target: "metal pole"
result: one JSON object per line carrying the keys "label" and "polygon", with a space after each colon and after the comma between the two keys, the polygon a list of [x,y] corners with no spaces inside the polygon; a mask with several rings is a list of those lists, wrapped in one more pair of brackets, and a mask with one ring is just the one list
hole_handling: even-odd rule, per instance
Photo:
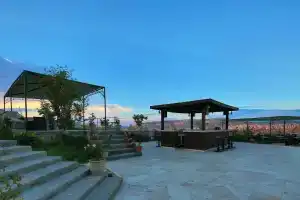
{"label": "metal pole", "polygon": [[3,100],[4,106],[4,113],[6,109],[6,104],[5,106],[6,102],[5,103],[6,98],[5,95],[3,98],[4,98],[4,102]]}
{"label": "metal pole", "polygon": [[283,132],[285,136],[285,134],[286,129],[285,131],[286,126],[285,128],[286,124],[286,120],[284,120],[283,123]]}
{"label": "metal pole", "polygon": [[105,127],[105,132],[107,129],[107,117],[106,102],[106,90],[104,86],[103,90],[104,88],[103,92],[104,91],[103,95],[104,99],[104,113]]}
{"label": "metal pole", "polygon": [[10,101],[11,113],[12,111],[12,97],[10,97]]}
{"label": "metal pole", "polygon": [[83,115],[83,119],[82,123],[84,124],[82,124],[84,131],[85,129],[85,118],[84,120],[85,116],[85,96],[83,96],[82,103],[82,107],[83,111],[82,109]]}
{"label": "metal pole", "polygon": [[28,88],[27,81],[27,76],[25,72],[24,74],[24,78],[23,76],[24,80],[24,92],[25,106],[25,129],[27,132],[27,124],[28,120],[27,109],[27,93],[28,89],[27,86]]}
{"label": "metal pole", "polygon": [[271,131],[272,125],[272,121],[270,120],[269,128],[270,130],[269,131],[271,136],[272,131],[271,133],[272,129]]}

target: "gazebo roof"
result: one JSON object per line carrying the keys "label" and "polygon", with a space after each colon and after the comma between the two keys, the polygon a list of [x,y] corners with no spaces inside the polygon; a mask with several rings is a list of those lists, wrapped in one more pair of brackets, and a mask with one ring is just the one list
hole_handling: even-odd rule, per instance
{"label": "gazebo roof", "polygon": [[[46,97],[43,88],[47,87],[47,85],[44,85],[41,80],[45,78],[46,77],[52,77],[49,75],[43,74],[35,72],[24,70],[13,83],[10,87],[6,93],[4,97],[21,98],[25,98],[24,87],[24,78],[26,75],[27,81],[27,98],[32,99],[45,99]],[[77,91],[80,96],[84,96],[98,91],[106,87],[100,86],[99,86],[76,81],[72,80],[66,80],[68,83],[72,84]]]}
{"label": "gazebo roof", "polygon": [[235,111],[239,110],[237,107],[231,106],[215,100],[210,98],[209,99],[205,99],[190,101],[174,103],[157,105],[150,106],[150,109],[159,110],[164,110],[168,112],[181,113],[193,113],[191,112],[198,113],[202,113],[204,109],[208,106],[209,106],[209,112],[218,112],[231,111]]}

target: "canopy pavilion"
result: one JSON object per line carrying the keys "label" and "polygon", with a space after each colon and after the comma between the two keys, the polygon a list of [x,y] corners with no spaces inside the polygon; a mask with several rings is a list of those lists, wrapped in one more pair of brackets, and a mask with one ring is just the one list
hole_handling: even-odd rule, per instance
{"label": "canopy pavilion", "polygon": [[[161,115],[161,133],[162,145],[167,142],[166,146],[174,146],[178,141],[178,136],[183,135],[184,137],[184,144],[183,144],[185,148],[200,149],[202,150],[210,148],[214,146],[216,137],[222,137],[229,136],[229,132],[228,128],[229,124],[229,114],[233,111],[239,110],[238,108],[230,105],[228,105],[210,98],[208,99],[203,99],[199,100],[182,102],[166,104],[156,105],[150,106],[150,109],[158,110]],[[175,113],[189,114],[191,119],[190,130],[184,130],[182,135],[177,131],[164,131],[164,118],[166,118],[168,112]],[[225,116],[225,130],[206,130],[206,115],[215,112],[222,112]],[[193,119],[197,113],[201,113],[202,118],[201,129],[203,130],[194,130]]]}
{"label": "canopy pavilion", "polygon": [[[29,99],[46,100],[47,98],[45,88],[50,85],[45,84],[45,78],[50,78],[46,80],[56,81],[52,77],[52,76],[35,72],[24,70],[17,78],[12,84],[7,91],[4,96],[4,112],[6,108],[6,101],[9,97],[10,105],[10,109],[12,112],[13,105],[12,107],[13,98],[19,98],[24,99],[25,107],[25,127],[28,120],[27,112],[28,114],[27,101]],[[106,122],[106,91],[104,86],[100,86],[81,82],[73,80],[64,79],[65,83],[72,85],[72,89],[76,90],[76,93],[81,97],[85,97],[100,93],[104,100],[104,117]],[[82,117],[84,118],[84,112]],[[84,119],[83,123],[84,125]]]}

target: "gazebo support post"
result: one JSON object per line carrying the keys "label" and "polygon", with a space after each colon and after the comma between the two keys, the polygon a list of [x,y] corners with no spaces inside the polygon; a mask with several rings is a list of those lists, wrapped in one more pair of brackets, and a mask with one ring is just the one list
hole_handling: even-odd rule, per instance
{"label": "gazebo support post", "polygon": [[164,123],[165,111],[163,110],[160,111],[161,117],[161,130],[164,130]]}
{"label": "gazebo support post", "polygon": [[195,113],[191,112],[193,113],[190,113],[190,127],[192,131],[193,129],[193,120]]}
{"label": "gazebo support post", "polygon": [[270,120],[269,125],[269,133],[271,137],[272,131],[272,120]]}
{"label": "gazebo support post", "polygon": [[202,114],[202,125],[201,123],[202,127],[202,130],[206,130],[206,111],[203,111]]}
{"label": "gazebo support post", "polygon": [[225,116],[225,129],[228,130],[229,126],[229,112],[227,111],[224,112]]}
{"label": "gazebo support post", "polygon": [[24,92],[25,108],[25,129],[27,133],[27,127],[28,117],[27,113],[28,115],[27,110],[28,112],[27,107],[27,97],[28,87],[27,76],[28,75],[24,74]]}
{"label": "gazebo support post", "polygon": [[106,106],[107,108],[106,101],[106,90],[104,86],[103,91],[104,105],[104,117],[105,125],[104,123],[105,128],[104,126],[106,132],[107,129],[107,124],[108,126],[107,121],[107,113]]}
{"label": "gazebo support post", "polygon": [[286,126],[285,128],[286,124],[286,120],[284,120],[283,123],[283,132],[284,136],[285,134],[286,129],[285,131]]}

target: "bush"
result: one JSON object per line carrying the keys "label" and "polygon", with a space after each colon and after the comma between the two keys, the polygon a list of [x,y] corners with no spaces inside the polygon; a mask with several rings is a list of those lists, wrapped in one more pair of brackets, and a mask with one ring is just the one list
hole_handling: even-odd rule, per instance
{"label": "bush", "polygon": [[71,146],[77,148],[75,149],[80,149],[84,150],[84,148],[88,143],[88,139],[86,137],[82,136],[72,136],[64,134],[62,134],[61,137],[61,141],[62,145],[67,146]]}
{"label": "bush", "polygon": [[[0,176],[0,182],[4,184],[2,185],[4,186],[0,187],[0,199],[3,200],[20,200],[24,199],[19,197],[20,193],[18,190],[13,190],[14,185],[17,185],[15,186],[19,187],[22,185],[20,184],[21,180],[21,176],[17,175],[12,175],[14,176],[3,177],[5,176]],[[2,169],[3,172],[5,172],[5,169]]]}
{"label": "bush", "polygon": [[88,157],[86,151],[85,153],[84,148],[80,149],[75,148],[77,147],[58,145],[60,146],[54,146],[50,147],[48,151],[47,150],[48,155],[53,156],[61,156],[64,160],[71,161],[77,161],[80,163],[85,163],[88,161]]}
{"label": "bush", "polygon": [[17,144],[19,145],[30,146],[33,148],[43,148],[44,146],[42,139],[41,139],[34,134],[36,133],[30,132],[25,132],[17,135],[15,135],[14,139],[17,140]]}
{"label": "bush", "polygon": [[3,127],[1,128],[0,126],[1,131],[0,129],[0,140],[13,140],[14,138],[12,130],[8,127]]}
{"label": "bush", "polygon": [[148,135],[136,134],[133,133],[132,136],[133,140],[137,142],[149,142],[151,139]]}
{"label": "bush", "polygon": [[11,120],[9,118],[5,117],[3,118],[1,114],[0,119],[0,139],[3,140],[13,140],[13,133],[11,129]]}
{"label": "bush", "polygon": [[248,142],[249,140],[248,136],[246,135],[237,134],[237,135],[232,136],[232,140],[238,142]]}

